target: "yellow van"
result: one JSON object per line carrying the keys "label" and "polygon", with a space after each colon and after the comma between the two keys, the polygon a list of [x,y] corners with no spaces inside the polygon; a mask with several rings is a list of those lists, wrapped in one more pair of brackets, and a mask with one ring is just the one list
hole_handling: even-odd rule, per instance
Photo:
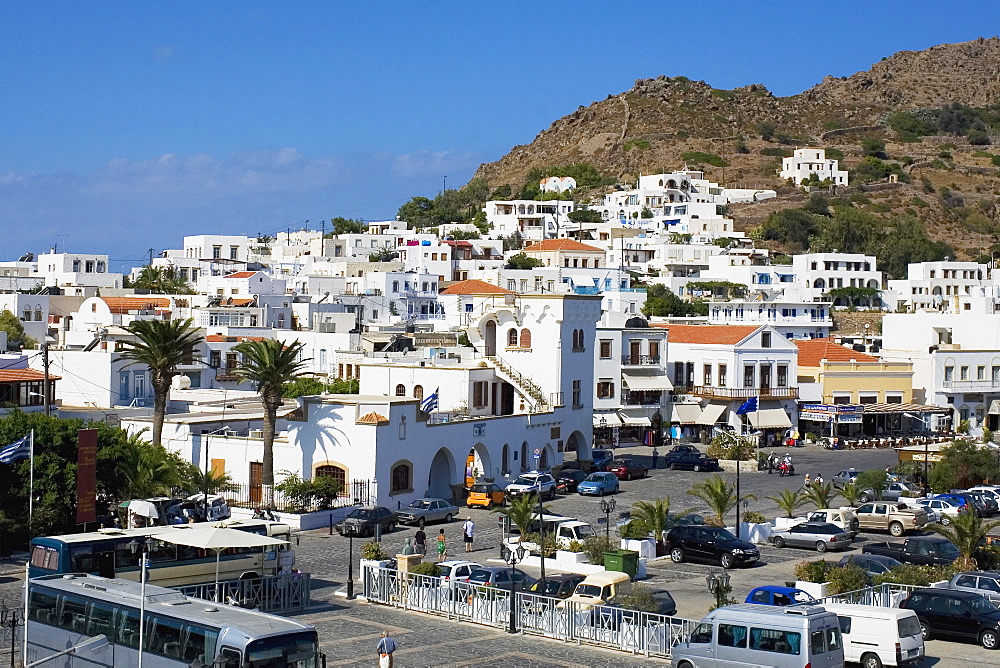
{"label": "yellow van", "polygon": [[589,575],[575,588],[574,592],[567,600],[576,603],[579,609],[586,609],[591,606],[603,605],[616,602],[620,596],[631,590],[632,584],[631,577],[626,573],[605,571]]}

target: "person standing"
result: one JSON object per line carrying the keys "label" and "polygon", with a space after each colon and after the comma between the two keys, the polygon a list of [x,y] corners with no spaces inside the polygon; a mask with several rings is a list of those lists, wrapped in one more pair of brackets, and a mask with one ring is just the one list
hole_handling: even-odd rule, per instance
{"label": "person standing", "polygon": [[652,451],[652,468],[656,470],[657,466],[659,455],[659,451],[654,447]]}
{"label": "person standing", "polygon": [[439,563],[445,561],[447,557],[447,547],[444,529],[441,528],[437,537],[437,545],[436,549],[437,555],[437,560]]}
{"label": "person standing", "polygon": [[388,631],[382,631],[381,636],[376,646],[376,650],[379,657],[379,668],[393,668],[393,653],[398,648],[398,644],[388,633]]}
{"label": "person standing", "polygon": [[775,456],[774,453],[769,453],[767,459],[767,464],[768,474],[773,474]]}
{"label": "person standing", "polygon": [[414,537],[415,546],[418,553],[422,555],[426,556],[426,535],[422,527],[418,527]]}
{"label": "person standing", "polygon": [[464,536],[465,550],[467,553],[473,551],[473,545],[475,525],[470,515],[462,525]]}

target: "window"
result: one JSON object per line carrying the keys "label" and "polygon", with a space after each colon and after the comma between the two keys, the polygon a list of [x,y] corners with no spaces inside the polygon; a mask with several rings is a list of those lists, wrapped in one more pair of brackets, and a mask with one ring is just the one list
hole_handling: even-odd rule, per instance
{"label": "window", "polygon": [[615,395],[614,382],[609,380],[600,380],[597,385],[597,398],[613,398]]}
{"label": "window", "polygon": [[690,637],[690,642],[693,643],[703,644],[712,642],[713,630],[713,625],[710,623],[700,623],[692,633]]}
{"label": "window", "polygon": [[946,366],[944,369],[944,381],[949,382],[953,381],[954,371],[954,366]]}
{"label": "window", "polygon": [[960,380],[965,381],[969,380],[969,366],[963,365],[960,368]]}
{"label": "window", "polygon": [[902,399],[903,399],[902,395],[898,394],[886,394],[886,403],[891,404],[899,404],[903,403]]}
{"label": "window", "polygon": [[330,464],[317,466],[315,472],[315,477],[327,477],[332,478],[340,485],[342,489],[346,489],[347,475],[346,470],[338,466]]}
{"label": "window", "polygon": [[230,249],[230,259],[235,260],[239,259],[238,258],[238,247],[236,246],[231,246]]}
{"label": "window", "polygon": [[712,364],[703,364],[703,386],[712,386]]}
{"label": "window", "polygon": [[725,387],[727,384],[727,365],[719,363],[718,368],[718,379],[719,387]]}
{"label": "window", "polygon": [[397,384],[395,390],[395,396],[399,396],[400,397],[405,396],[406,392],[405,390],[405,386],[402,384]]}
{"label": "window", "polygon": [[583,406],[581,401],[582,389],[582,380],[572,380],[572,404],[573,408],[582,408]]}
{"label": "window", "polygon": [[[722,646],[742,648],[746,648],[747,644],[747,627],[719,623],[719,628],[717,645]],[[759,592],[766,594],[767,592]]]}
{"label": "window", "polygon": [[822,654],[827,651],[825,630],[821,629],[811,633],[810,640],[810,647],[812,655]]}
{"label": "window", "polygon": [[752,365],[745,365],[744,370],[744,388],[751,388],[755,387],[755,367]]}
{"label": "window", "polygon": [[786,387],[787,385],[788,369],[787,365],[778,365],[777,368],[776,387]]}
{"label": "window", "polygon": [[424,393],[423,389],[421,385],[415,385],[413,389],[413,395],[416,399],[421,400],[423,399]]}
{"label": "window", "polygon": [[991,380],[994,385],[1000,384],[1000,366],[991,366]]}
{"label": "window", "polygon": [[778,653],[799,655],[800,651],[801,634],[782,630],[771,629],[751,628],[750,633],[750,649],[769,651]]}
{"label": "window", "polygon": [[477,381],[473,383],[473,399],[472,403],[474,408],[483,408],[488,406],[489,390],[489,381]]}
{"label": "window", "polygon": [[660,351],[660,345],[659,341],[654,341],[650,340],[648,344],[649,357],[657,362],[659,361]]}
{"label": "window", "polygon": [[520,348],[531,349],[531,334],[529,329],[526,328],[521,330],[520,337]]}
{"label": "window", "polygon": [[978,365],[976,375],[976,380],[981,381],[985,380],[986,370],[985,365]]}
{"label": "window", "polygon": [[[612,359],[612,340],[600,340],[600,359]],[[1000,367],[994,367],[995,369],[1000,370]]]}
{"label": "window", "polygon": [[516,329],[512,328],[508,330],[507,337],[507,347],[517,347],[518,341],[518,334]]}
{"label": "window", "polygon": [[409,462],[396,464],[392,469],[391,474],[391,485],[390,494],[406,492],[412,491],[411,478],[411,467]]}
{"label": "window", "polygon": [[221,259],[222,254],[221,247],[222,246],[213,246],[212,257],[214,259]]}
{"label": "window", "polygon": [[761,335],[761,346],[765,348],[771,347],[771,332],[764,331]]}

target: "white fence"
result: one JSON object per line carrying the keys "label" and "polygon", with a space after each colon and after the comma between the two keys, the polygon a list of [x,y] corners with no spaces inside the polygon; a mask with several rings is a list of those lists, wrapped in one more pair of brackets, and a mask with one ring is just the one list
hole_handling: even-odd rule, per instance
{"label": "white fence", "polygon": [[[567,642],[584,642],[635,654],[669,657],[674,644],[685,638],[699,622],[610,606],[584,606],[554,598],[515,591],[515,602],[513,626],[518,632],[543,636]],[[496,587],[450,582],[438,577],[415,574],[401,574],[394,569],[365,567],[362,572],[362,594],[371,602],[499,628],[507,628],[511,625],[510,592]]]}
{"label": "white fence", "polygon": [[819,599],[821,603],[859,604],[880,607],[895,607],[912,592],[923,587],[890,583],[880,585],[826,597]]}

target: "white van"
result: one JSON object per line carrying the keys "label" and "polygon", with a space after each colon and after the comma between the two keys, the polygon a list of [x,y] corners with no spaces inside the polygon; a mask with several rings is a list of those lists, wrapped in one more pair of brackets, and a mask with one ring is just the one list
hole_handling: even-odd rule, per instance
{"label": "white van", "polygon": [[835,614],[815,605],[776,607],[753,604],[737,604],[716,609],[703,619],[687,639],[674,646],[672,653],[672,663],[677,668],[701,668],[711,666],[766,666],[776,668],[843,668],[844,656],[838,619]]}
{"label": "white van", "polygon": [[918,660],[924,656],[924,645],[919,621],[915,612],[911,610],[852,604],[825,604],[821,606],[839,617],[845,660],[853,662],[860,662],[864,668],[877,668],[881,666],[900,666]]}

